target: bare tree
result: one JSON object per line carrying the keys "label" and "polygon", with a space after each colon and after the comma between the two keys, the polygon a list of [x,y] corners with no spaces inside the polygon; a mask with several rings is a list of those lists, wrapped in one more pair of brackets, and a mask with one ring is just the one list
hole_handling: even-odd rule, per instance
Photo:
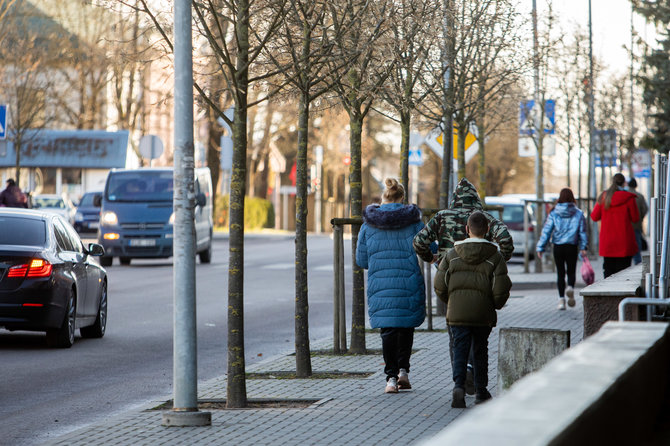
{"label": "bare tree", "polygon": [[[399,122],[401,130],[400,153],[400,177],[405,191],[409,191],[409,174],[408,163],[410,136],[412,115],[416,112],[416,104],[421,103],[435,85],[421,87],[420,81],[423,73],[426,69],[434,47],[440,38],[439,29],[435,29],[432,21],[440,12],[440,2],[433,0],[400,0],[397,5],[397,11],[390,19],[388,24],[390,30],[383,40],[388,52],[394,55],[396,63],[382,91],[383,100],[393,112],[391,119]],[[409,194],[405,194],[405,202],[408,202]],[[440,82],[433,77],[433,82]]]}
{"label": "bare tree", "polygon": [[[389,76],[394,64],[393,56],[382,51],[382,47],[375,44],[387,30],[387,19],[394,14],[391,10],[392,2],[385,0],[371,2],[364,0],[339,0],[330,2],[330,15],[327,19],[332,22],[335,29],[333,43],[336,53],[343,55],[356,55],[355,61],[347,68],[347,73],[335,81],[334,88],[340,103],[349,116],[351,161],[349,178],[350,190],[350,213],[352,217],[362,217],[362,154],[361,147],[363,128],[363,121],[380,95],[380,91]],[[351,352],[360,354],[365,353],[365,322],[364,271],[353,262],[353,273]],[[355,225],[352,229],[352,258],[355,258],[356,247],[360,226]],[[347,32],[341,31],[347,26]]]}
{"label": "bare tree", "polygon": [[[210,94],[197,80],[194,86],[208,105],[232,128],[233,148],[233,172],[231,180],[229,231],[228,313],[228,344],[227,407],[232,408],[245,407],[247,403],[244,349],[244,206],[247,152],[247,116],[249,108],[266,99],[272,92],[252,102],[247,99],[250,86],[256,84],[262,89],[263,82],[277,73],[269,73],[257,65],[264,47],[275,34],[282,18],[283,9],[270,1],[238,0],[207,0],[203,2],[193,2],[194,19],[202,40],[208,51],[203,57],[210,57],[217,68],[216,74],[224,79],[223,86],[233,99],[234,115],[232,120],[225,115],[221,105],[221,94]],[[141,0],[140,8],[152,21],[170,52],[172,51],[172,39],[162,20],[161,12],[152,8],[147,0]]]}
{"label": "bare tree", "polygon": [[53,95],[53,75],[61,63],[68,61],[66,44],[73,36],[56,22],[28,3],[4,1],[0,3],[0,38],[2,42],[0,49],[0,58],[3,62],[0,71],[0,98],[8,103],[10,128],[7,132],[7,139],[13,143],[15,154],[15,178],[18,184],[20,178],[21,155],[27,142],[39,135],[39,131],[47,127],[54,118],[54,108],[51,99]]}
{"label": "bare tree", "polygon": [[571,32],[565,34],[571,36],[570,40],[565,42],[559,54],[560,62],[556,65],[559,98],[557,106],[565,118],[565,122],[558,122],[556,126],[556,136],[564,142],[567,155],[567,186],[572,188],[571,169],[571,160],[575,147],[577,148],[578,174],[576,191],[578,196],[582,197],[581,184],[581,176],[582,166],[581,159],[583,144],[588,137],[588,132],[584,133],[588,126],[584,126],[582,122],[588,122],[586,103],[581,96],[583,85],[583,80],[588,78],[588,36],[582,29],[576,28]]}
{"label": "bare tree", "polygon": [[329,16],[331,0],[288,0],[278,36],[266,46],[266,56],[280,73],[278,87],[282,89],[285,83],[289,96],[298,96],[298,121],[296,171],[295,306],[295,330],[296,372],[298,377],[306,377],[312,374],[309,343],[307,255],[307,215],[308,157],[310,114],[310,107],[313,101],[332,89],[333,83],[337,81],[345,68],[353,59],[352,55],[336,54],[334,42],[356,24],[356,16],[346,17],[336,27]]}

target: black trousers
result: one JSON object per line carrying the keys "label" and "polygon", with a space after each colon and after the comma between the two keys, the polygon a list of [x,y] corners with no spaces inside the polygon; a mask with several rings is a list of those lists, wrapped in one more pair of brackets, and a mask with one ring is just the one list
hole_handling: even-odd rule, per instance
{"label": "black trousers", "polygon": [[566,286],[565,277],[567,271],[567,284],[572,287],[574,287],[576,278],[576,268],[578,256],[578,246],[571,244],[561,244],[557,245],[554,245],[553,251],[557,275],[557,285],[560,298],[564,296]]}
{"label": "black trousers", "polygon": [[626,257],[603,257],[603,263],[604,277],[607,277],[631,266],[632,256]]}
{"label": "black trousers", "polygon": [[404,368],[409,374],[410,366],[410,359],[413,342],[414,328],[406,328],[391,327],[387,328],[381,328],[381,334],[383,355],[385,363],[385,372],[387,376],[387,380],[392,377],[397,378],[400,368]]}
{"label": "black trousers", "polygon": [[488,338],[491,332],[492,328],[487,326],[450,326],[450,331],[453,337],[454,341],[453,376],[455,387],[464,388],[465,384],[468,358],[472,350],[474,358],[474,375],[475,387],[477,391],[482,391],[486,389],[488,385]]}

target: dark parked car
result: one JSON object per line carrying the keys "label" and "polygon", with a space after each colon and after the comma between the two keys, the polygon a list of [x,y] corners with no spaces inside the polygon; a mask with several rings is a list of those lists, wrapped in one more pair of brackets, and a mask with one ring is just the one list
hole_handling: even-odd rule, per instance
{"label": "dark parked car", "polygon": [[100,216],[100,201],[102,196],[102,192],[87,192],[82,197],[77,207],[75,216],[74,217],[74,228],[80,233],[86,233],[90,232],[95,233],[98,231]]}
{"label": "dark parked car", "polygon": [[104,249],[99,244],[91,243],[85,248],[74,228],[59,215],[33,210],[0,208],[0,327],[10,330],[46,331],[48,346],[69,348],[74,343],[75,329],[80,329],[81,337],[98,338],[104,336],[107,322],[107,273],[92,257],[104,255]]}

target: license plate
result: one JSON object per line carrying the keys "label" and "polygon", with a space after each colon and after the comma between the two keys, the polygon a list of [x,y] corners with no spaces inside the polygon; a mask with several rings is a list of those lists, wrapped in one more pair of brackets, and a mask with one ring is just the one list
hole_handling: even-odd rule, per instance
{"label": "license plate", "polygon": [[130,246],[140,247],[144,247],[155,246],[156,244],[156,240],[154,239],[131,239],[130,242]]}
{"label": "license plate", "polygon": [[96,230],[99,226],[99,223],[97,222],[91,222],[88,224],[89,228],[96,228]]}

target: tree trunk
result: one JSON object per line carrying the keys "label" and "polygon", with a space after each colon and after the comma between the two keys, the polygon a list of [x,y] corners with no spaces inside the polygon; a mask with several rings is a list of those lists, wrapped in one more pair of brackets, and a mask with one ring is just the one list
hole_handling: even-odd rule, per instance
{"label": "tree trunk", "polygon": [[478,151],[479,157],[478,165],[479,181],[479,194],[483,203],[487,193],[486,166],[485,151],[486,129],[486,125],[483,118],[478,123],[478,141],[479,147]]}
{"label": "tree trunk", "polygon": [[401,113],[401,119],[400,123],[401,129],[400,163],[400,171],[401,183],[405,190],[404,202],[406,205],[409,201],[409,188],[408,159],[409,153],[410,133],[411,117],[409,113]]}
{"label": "tree trunk", "polygon": [[238,82],[235,98],[235,107],[233,125],[233,167],[231,180],[229,238],[228,319],[227,408],[241,408],[247,406],[244,346],[244,206],[246,175],[247,141],[247,101],[249,45],[249,0],[239,0],[235,29],[238,42],[238,51],[236,71]]}
{"label": "tree trunk", "polygon": [[457,132],[458,137],[457,144],[458,173],[457,182],[461,179],[466,177],[465,145],[465,142],[468,131],[468,127],[467,123],[462,122],[458,123]]}
{"label": "tree trunk", "polygon": [[308,311],[308,295],[307,254],[308,253],[306,236],[307,230],[307,160],[309,121],[309,110],[310,102],[309,93],[303,92],[300,97],[299,108],[298,141],[296,176],[296,225],[295,248],[295,340],[296,360],[296,375],[301,379],[312,375],[309,340]]}
{"label": "tree trunk", "polygon": [[[350,211],[351,217],[362,217],[362,184],[361,180],[362,134],[363,116],[354,110],[350,115],[350,139],[351,161],[349,183],[350,181]],[[353,261],[352,321],[351,340],[351,352],[355,354],[364,354],[366,350],[365,333],[365,326],[364,271]],[[360,225],[352,225],[352,259],[355,259],[358,236]]]}
{"label": "tree trunk", "polygon": [[15,157],[15,181],[17,185],[20,185],[20,161],[21,149],[22,141],[19,135],[14,141]]}
{"label": "tree trunk", "polygon": [[212,191],[212,202],[216,208],[216,198],[218,194],[221,165],[221,154],[219,149],[222,133],[216,122],[216,115],[214,111],[211,107],[207,107],[208,121],[208,136],[206,148],[206,162],[210,170],[213,188]]}
{"label": "tree trunk", "polygon": [[[537,154],[536,191],[536,200],[540,201],[544,199],[543,182],[543,152],[544,130],[543,126],[541,124],[537,130]],[[536,242],[540,239],[542,229],[544,221],[544,204],[539,202],[536,205],[536,224],[534,229]],[[536,255],[534,256],[535,264],[535,272],[543,272],[542,259]],[[544,107],[540,107],[542,108],[540,123],[544,123]]]}

